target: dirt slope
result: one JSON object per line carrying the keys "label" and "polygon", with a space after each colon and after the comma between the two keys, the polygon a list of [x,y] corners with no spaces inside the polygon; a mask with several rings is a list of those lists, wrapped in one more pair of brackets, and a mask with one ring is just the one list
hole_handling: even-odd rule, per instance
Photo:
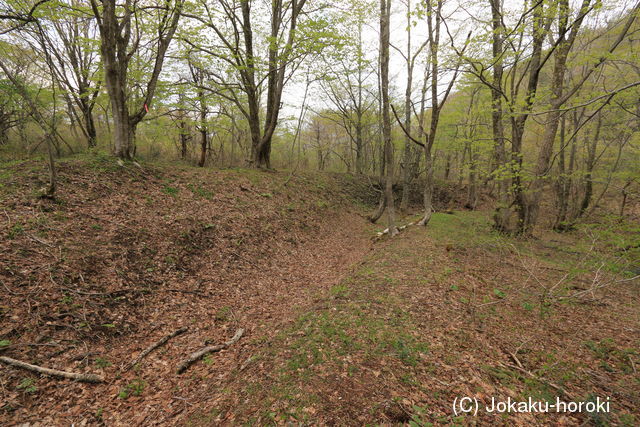
{"label": "dirt slope", "polygon": [[[310,181],[303,176],[291,179],[285,188],[286,175],[245,171],[207,171],[128,166],[124,169],[103,158],[93,161],[69,161],[61,163],[59,200],[52,202],[35,199],[33,191],[43,173],[36,162],[18,163],[3,171],[0,277],[5,294],[1,304],[3,355],[62,370],[99,373],[109,380],[103,385],[88,385],[45,378],[2,365],[2,402],[0,422],[41,422],[43,426],[103,422],[113,425],[176,423],[184,409],[203,399],[202,388],[224,384],[225,377],[290,320],[292,307],[308,305],[315,293],[338,282],[370,248],[370,238],[362,232],[364,221],[332,179]],[[244,338],[232,348],[197,363],[182,375],[175,374],[176,363],[205,344],[227,341],[239,327],[247,329]],[[142,349],[183,325],[189,329],[152,354],[133,370],[121,371]]]}

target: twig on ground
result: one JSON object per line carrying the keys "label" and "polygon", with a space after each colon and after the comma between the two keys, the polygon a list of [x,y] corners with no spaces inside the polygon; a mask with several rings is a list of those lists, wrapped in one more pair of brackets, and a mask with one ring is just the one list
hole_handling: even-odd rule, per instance
{"label": "twig on ground", "polygon": [[515,369],[527,375],[528,376],[544,383],[555,389],[564,395],[570,398],[573,398],[573,395],[568,392],[563,388],[543,378],[538,376],[531,372],[521,367],[509,364],[497,362],[502,366],[508,369]]}
{"label": "twig on ground", "polygon": [[6,286],[4,282],[0,280],[0,283],[10,295],[19,296],[26,295],[23,293],[18,293],[11,290]]}
{"label": "twig on ground", "polygon": [[70,360],[75,361],[82,361],[92,356],[94,356],[100,354],[99,352],[91,351],[87,351],[89,352],[85,352],[72,357]]}
{"label": "twig on ground", "polygon": [[516,356],[515,353],[508,352],[509,355],[513,360],[520,368],[524,369],[523,366],[519,360]]}
{"label": "twig on ground", "polygon": [[184,401],[187,404],[191,406],[193,406],[195,405],[191,403],[190,404],[189,399],[181,397],[176,396],[172,396],[172,399]]}
{"label": "twig on ground", "polygon": [[[202,296],[207,296],[204,292],[196,290],[191,290],[171,289],[165,289],[163,290],[167,292],[173,292],[177,293],[192,294]],[[163,289],[160,289],[156,291],[162,291]]]}
{"label": "twig on ground", "polygon": [[27,237],[38,243],[40,243],[46,246],[51,248],[55,247],[54,245],[44,240],[30,234],[26,233]]}
{"label": "twig on ground", "polygon": [[247,368],[248,365],[252,362],[253,362],[254,358],[253,356],[249,356],[243,363],[240,367],[239,370],[242,371]]}
{"label": "twig on ground", "polygon": [[17,347],[22,347],[41,346],[62,347],[59,343],[15,343],[17,344],[12,344],[8,346],[0,348],[0,351],[9,349]]}
{"label": "twig on ground", "polygon": [[177,373],[181,373],[185,371],[188,367],[201,358],[206,354],[220,351],[234,344],[241,338],[244,333],[244,329],[240,328],[236,332],[234,336],[228,341],[222,344],[217,345],[213,346],[208,346],[201,349],[193,353],[186,359],[178,365]]}
{"label": "twig on ground", "polygon": [[574,293],[570,295],[557,298],[560,300],[566,300],[578,297],[583,295],[587,293],[591,293],[593,299],[595,299],[595,291],[611,285],[616,284],[628,282],[640,279],[640,275],[636,275],[633,277],[616,280],[612,280],[604,283],[596,278],[594,278],[592,285],[590,288]]}
{"label": "twig on ground", "polygon": [[135,359],[122,370],[127,371],[137,364],[145,357],[153,351],[167,342],[172,338],[185,332],[189,329],[186,327],[182,327],[167,335],[147,348],[139,354],[139,356]]}
{"label": "twig on ground", "polygon": [[103,378],[94,374],[85,374],[75,373],[57,370],[34,365],[4,356],[0,356],[0,361],[10,365],[42,374],[75,380],[83,382],[96,383],[104,382]]}

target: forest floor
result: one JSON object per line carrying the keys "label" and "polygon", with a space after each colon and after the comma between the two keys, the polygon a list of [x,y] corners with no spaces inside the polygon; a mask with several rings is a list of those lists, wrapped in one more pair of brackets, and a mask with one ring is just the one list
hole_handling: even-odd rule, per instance
{"label": "forest floor", "polygon": [[[545,232],[526,240],[496,234],[489,226],[490,211],[435,213],[428,228],[410,227],[393,239],[374,242],[372,238],[383,226],[369,224],[364,217],[376,195],[352,177],[314,174],[265,173],[247,170],[204,170],[187,167],[116,165],[110,158],[98,157],[69,159],[60,163],[60,186],[56,202],[36,198],[47,171],[35,160],[0,165],[0,355],[66,371],[100,374],[107,381],[97,385],[43,377],[8,365],[0,364],[0,424],[61,425],[254,425],[296,423],[345,425],[386,424],[635,425],[640,421],[640,282],[633,278],[640,271],[640,225],[604,215],[570,233]],[[454,415],[453,400],[465,395],[489,404],[491,398],[580,401],[610,397],[610,414],[500,414]],[[240,327],[246,330],[238,342],[193,364],[180,375],[175,367],[197,348],[228,341]],[[130,369],[126,369],[142,350],[181,327],[187,328]]]}

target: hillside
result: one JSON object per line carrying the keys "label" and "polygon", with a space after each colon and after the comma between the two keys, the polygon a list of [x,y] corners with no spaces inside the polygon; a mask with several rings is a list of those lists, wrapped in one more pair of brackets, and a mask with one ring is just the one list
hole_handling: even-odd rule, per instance
{"label": "hillside", "polygon": [[[0,363],[2,402],[0,423],[42,425],[183,425],[295,423],[353,425],[372,423],[454,424],[500,422],[521,425],[552,422],[571,425],[593,422],[635,425],[640,397],[640,304],[637,271],[640,266],[638,225],[600,217],[597,225],[581,225],[574,233],[547,233],[532,241],[503,236],[489,229],[490,212],[438,212],[427,229],[410,227],[394,239],[375,242],[372,238],[383,226],[369,224],[365,218],[377,198],[365,182],[348,175],[200,169],[152,164],[120,166],[108,157],[77,157],[60,162],[58,195],[54,202],[36,197],[46,175],[41,163],[29,160],[4,164],[0,170],[0,282],[2,286],[0,355],[59,370],[100,375],[105,383],[89,384],[47,377]],[[518,414],[507,420],[498,414],[458,417],[451,410],[454,398],[469,395],[487,402],[490,397],[583,400],[609,396],[614,410],[609,414]],[[177,365],[200,347],[227,342],[241,327],[245,334],[229,347],[196,361],[183,374],[176,374]],[[129,369],[129,365],[147,347],[182,327],[187,331],[172,338]],[[454,195],[448,195],[445,207],[456,208]]]}

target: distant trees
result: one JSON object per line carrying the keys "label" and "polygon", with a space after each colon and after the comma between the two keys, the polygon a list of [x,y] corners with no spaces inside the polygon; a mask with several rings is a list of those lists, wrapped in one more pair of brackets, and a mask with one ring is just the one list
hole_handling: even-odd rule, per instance
{"label": "distant trees", "polygon": [[394,233],[396,196],[402,213],[411,213],[410,194],[421,183],[423,202],[420,224],[427,225],[433,212],[435,187],[443,182],[465,195],[465,206],[474,210],[485,194],[494,200],[493,227],[502,232],[530,235],[549,211],[553,230],[568,231],[615,193],[621,215],[635,197],[640,179],[636,165],[638,157],[640,70],[636,39],[640,3],[554,0],[522,1],[516,9],[496,0],[460,4],[457,0],[410,1],[356,0],[312,4],[305,0],[166,0],[65,0],[60,2],[31,0],[0,4],[0,153],[45,151],[53,172],[53,158],[78,150],[108,150],[120,158],[174,156],[195,165],[307,168],[367,175],[381,195],[379,209],[370,219],[377,220],[387,211],[390,234]]}
{"label": "distant trees", "polygon": [[20,95],[17,93],[16,88],[10,80],[7,79],[0,81],[0,146],[9,144],[9,133],[12,129],[24,126],[26,119],[25,110],[25,106],[21,100]]}
{"label": "distant trees", "polygon": [[[250,163],[256,168],[271,168],[272,139],[278,124],[282,103],[283,90],[302,60],[322,48],[324,44],[321,21],[314,21],[309,14],[303,12],[307,0],[295,0],[291,1],[275,0],[267,7],[258,2],[243,0],[237,2],[225,0],[219,2],[220,7],[206,0],[198,0],[195,10],[185,15],[198,23],[203,28],[210,29],[216,36],[216,40],[211,42],[203,40],[197,34],[184,36],[186,41],[192,48],[209,56],[217,67],[208,69],[209,89],[233,103],[246,119],[250,131],[251,143],[251,154]],[[268,34],[256,30],[257,21],[268,17]],[[266,102],[262,96],[266,92]]]}
{"label": "distant trees", "polygon": [[[475,55],[464,56],[468,65],[467,70],[492,92],[492,123],[496,165],[493,175],[498,184],[498,201],[494,217],[494,224],[497,230],[529,234],[537,222],[544,188],[551,170],[558,128],[561,122],[566,123],[565,115],[573,108],[565,106],[576,98],[580,88],[608,58],[625,36],[637,13],[637,6],[629,12],[629,17],[605,53],[583,69],[582,74],[572,85],[567,85],[567,74],[570,70],[570,54],[581,34],[585,21],[598,10],[598,4],[584,0],[575,8],[567,1],[539,1],[531,5],[523,4],[522,13],[508,20],[501,2],[488,0],[491,16],[491,57],[483,59]],[[535,146],[536,160],[535,167],[527,170],[524,149],[529,120],[533,115],[544,118],[541,142]],[[561,198],[566,195],[568,181],[561,177]],[[598,49],[592,42],[583,45],[581,49]],[[565,161],[564,143],[558,154],[560,160]],[[565,175],[565,167],[573,168],[573,162],[568,165],[562,163],[561,176]],[[511,220],[513,210],[518,215],[515,227]],[[504,123],[510,124],[510,135],[505,134]],[[560,209],[564,211],[564,200]]]}
{"label": "distant trees", "polygon": [[[96,41],[97,28],[92,17],[82,10],[83,6],[79,0],[70,0],[69,3],[44,3],[39,9],[38,18],[30,25],[26,25],[17,30],[16,36],[25,42],[43,60],[39,64],[43,69],[43,74],[49,74],[54,83],[60,88],[62,96],[68,107],[68,113],[71,124],[79,126],[89,148],[96,146],[97,132],[93,112],[102,81],[98,73],[100,67]],[[62,7],[66,12],[62,14],[58,9]]]}
{"label": "distant trees", "polygon": [[326,101],[336,113],[325,116],[343,128],[349,139],[354,156],[355,172],[361,174],[370,170],[372,157],[371,140],[367,141],[368,132],[375,122],[371,120],[377,101],[375,85],[373,80],[376,76],[376,65],[366,51],[367,45],[363,37],[364,25],[371,19],[372,9],[367,2],[351,1],[348,10],[339,14],[334,25],[336,43],[325,50],[322,55],[323,62],[319,71],[319,85]]}

